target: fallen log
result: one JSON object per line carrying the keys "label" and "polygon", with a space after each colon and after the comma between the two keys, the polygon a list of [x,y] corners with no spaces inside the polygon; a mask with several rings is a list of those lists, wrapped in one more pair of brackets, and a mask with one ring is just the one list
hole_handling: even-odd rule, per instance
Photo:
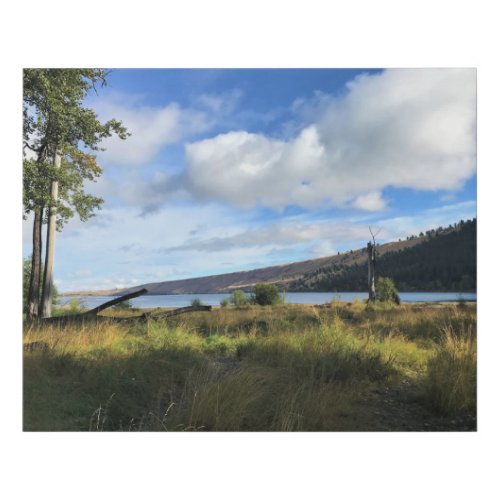
{"label": "fallen log", "polygon": [[108,308],[125,301],[146,294],[148,289],[144,288],[143,289],[115,298],[100,305],[90,310],[80,314],[66,315],[44,318],[38,318],[37,321],[41,323],[60,324],[58,323],[75,322],[96,319],[98,313]]}
{"label": "fallen log", "polygon": [[141,315],[125,317],[107,316],[98,316],[98,313],[108,308],[125,301],[147,293],[145,288],[138,291],[118,297],[102,304],[93,309],[80,314],[68,315],[45,318],[41,318],[36,321],[45,324],[56,324],[58,325],[92,320],[97,321],[138,321],[148,321],[151,319],[171,317],[182,314],[205,311],[211,311],[213,307],[208,305],[192,306],[183,307],[165,311],[154,312],[146,312]]}
{"label": "fallen log", "polygon": [[135,320],[146,321],[153,319],[170,317],[182,314],[190,313],[194,312],[211,311],[213,306],[207,305],[202,305],[200,306],[190,306],[178,308],[171,310],[156,312],[152,312],[144,313],[141,315],[125,317],[104,316],[100,316],[99,319],[107,320],[108,319],[115,321],[131,321]]}

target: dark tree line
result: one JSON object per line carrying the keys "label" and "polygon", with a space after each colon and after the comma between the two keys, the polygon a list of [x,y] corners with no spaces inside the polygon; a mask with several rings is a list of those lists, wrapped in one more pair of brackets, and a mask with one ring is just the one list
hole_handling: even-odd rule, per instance
{"label": "dark tree line", "polygon": [[[453,226],[429,231],[421,235],[422,242],[410,248],[389,252],[377,257],[377,275],[392,278],[400,291],[475,291],[477,276],[476,266],[477,252],[477,238],[476,219],[465,221],[461,221]],[[296,281],[289,287],[289,291],[367,291],[367,263],[349,265],[336,264],[319,268]]]}

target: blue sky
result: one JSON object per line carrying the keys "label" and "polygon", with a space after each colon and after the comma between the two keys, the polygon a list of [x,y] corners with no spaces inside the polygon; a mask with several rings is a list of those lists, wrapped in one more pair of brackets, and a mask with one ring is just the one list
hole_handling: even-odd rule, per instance
{"label": "blue sky", "polygon": [[[60,290],[104,289],[242,270],[329,255],[365,245],[369,237],[368,225],[380,228],[379,242],[390,241],[437,226],[476,216],[476,72],[470,69],[222,70],[114,69],[108,77],[108,86],[89,98],[87,103],[103,119],[120,118],[133,134],[127,141],[108,139],[97,157],[105,172],[98,182],[88,185],[88,191],[105,198],[103,209],[85,225],[74,218],[57,238],[55,277]],[[24,224],[24,255],[30,255],[30,220]]]}

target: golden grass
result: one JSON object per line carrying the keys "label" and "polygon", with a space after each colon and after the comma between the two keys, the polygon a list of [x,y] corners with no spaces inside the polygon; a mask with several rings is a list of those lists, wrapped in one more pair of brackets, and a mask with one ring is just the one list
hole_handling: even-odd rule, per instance
{"label": "golden grass", "polygon": [[369,424],[370,415],[362,413],[363,396],[369,388],[392,386],[409,379],[420,390],[423,403],[442,415],[474,411],[475,402],[475,308],[423,308],[408,306],[382,311],[369,310],[359,305],[336,304],[320,310],[307,306],[252,307],[244,309],[227,308],[143,323],[124,324],[107,322],[60,327],[25,327],[24,342],[45,342],[49,348],[45,351],[26,352],[24,363],[24,429],[29,430],[202,430],[225,431],[258,430],[344,430]]}

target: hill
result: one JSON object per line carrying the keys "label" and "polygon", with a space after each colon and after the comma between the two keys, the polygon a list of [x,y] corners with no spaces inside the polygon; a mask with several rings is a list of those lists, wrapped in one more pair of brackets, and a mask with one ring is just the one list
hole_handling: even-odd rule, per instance
{"label": "hill", "polygon": [[[447,228],[439,228],[415,235],[410,236],[405,240],[377,245],[377,275],[392,277],[400,291],[471,291],[476,289],[476,218],[465,222],[463,221]],[[230,292],[236,289],[250,290],[257,282],[269,282],[289,291],[364,291],[367,286],[367,258],[366,247],[332,256],[247,271],[165,282],[150,283],[125,289],[108,290],[99,292],[78,292],[78,294],[111,295],[122,295],[146,287],[150,294],[193,294]]]}
{"label": "hill", "polygon": [[[377,275],[392,278],[400,291],[475,291],[476,287],[477,232],[476,219],[465,222],[463,221],[445,229],[439,228],[422,233],[418,236],[411,236],[408,240],[412,245],[400,245],[393,243],[377,247]],[[350,265],[340,262],[333,262],[320,266],[315,270],[304,274],[302,278],[295,280],[289,290],[298,291],[362,291],[367,289],[367,256],[366,249],[361,249],[362,260],[355,259]]]}

